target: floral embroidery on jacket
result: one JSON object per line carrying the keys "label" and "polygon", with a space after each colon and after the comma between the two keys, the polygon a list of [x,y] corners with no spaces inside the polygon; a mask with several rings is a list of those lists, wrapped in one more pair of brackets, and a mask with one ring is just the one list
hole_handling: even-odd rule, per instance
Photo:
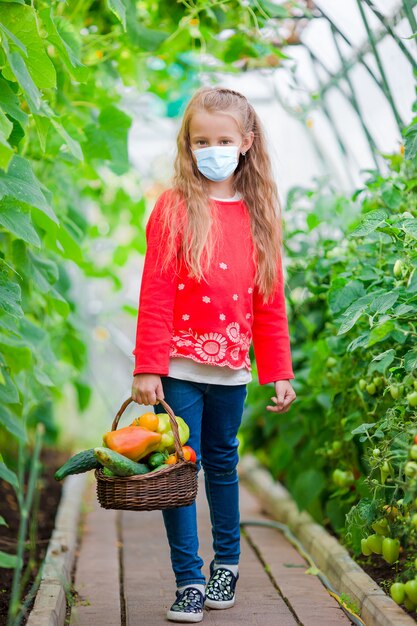
{"label": "floral embroidery on jacket", "polygon": [[[194,332],[191,328],[187,331],[183,330],[178,330],[172,337],[170,356],[178,355],[187,356],[197,362],[215,363],[221,365],[231,365],[232,360],[235,364],[235,368],[238,360],[243,364],[251,368],[251,364],[248,352],[251,342],[251,338],[249,332],[243,333],[240,332],[240,326],[238,322],[233,322],[226,327],[227,337],[218,332],[209,332],[201,334]],[[194,348],[194,355],[188,350],[185,352],[177,349],[184,346]]]}

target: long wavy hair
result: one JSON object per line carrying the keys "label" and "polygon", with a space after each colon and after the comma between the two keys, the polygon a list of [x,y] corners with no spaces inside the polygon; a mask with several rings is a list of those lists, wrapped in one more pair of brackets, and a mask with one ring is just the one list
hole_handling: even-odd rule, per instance
{"label": "long wavy hair", "polygon": [[255,283],[266,302],[271,298],[278,279],[278,265],[281,261],[282,231],[282,212],[276,185],[274,181],[263,128],[253,107],[243,95],[233,90],[221,87],[202,87],[196,91],[186,107],[177,139],[177,153],[174,165],[173,185],[161,219],[165,234],[164,241],[163,268],[178,252],[178,241],[180,241],[180,255],[188,268],[190,276],[199,280],[204,279],[218,241],[219,226],[216,203],[209,197],[209,181],[200,173],[194,160],[190,143],[190,122],[194,113],[201,110],[211,113],[223,112],[233,116],[243,137],[251,131],[255,134],[253,143],[245,156],[241,155],[233,177],[234,191],[240,192],[249,212],[256,270]]}

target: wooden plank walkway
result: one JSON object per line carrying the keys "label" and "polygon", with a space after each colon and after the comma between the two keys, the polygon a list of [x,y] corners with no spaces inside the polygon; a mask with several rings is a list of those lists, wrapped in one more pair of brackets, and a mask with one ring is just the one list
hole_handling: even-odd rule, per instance
{"label": "wooden plank walkway", "polygon": [[[70,626],[160,626],[169,624],[164,615],[175,597],[175,584],[169,558],[169,549],[160,511],[149,512],[111,511],[100,508],[95,497],[95,483],[92,479],[86,494],[87,510],[76,567],[74,587],[78,595],[71,612]],[[316,576],[305,574],[308,564],[280,532],[273,529],[247,526],[243,533],[241,546],[242,550],[236,604],[232,609],[220,611],[206,609],[203,622],[217,626],[251,625],[256,626],[347,626],[352,623],[329,594]],[[200,553],[205,563],[205,573],[208,579],[208,566],[212,556],[211,529],[203,482],[200,475],[198,502]],[[241,520],[267,519],[260,511],[258,501],[241,485]]]}

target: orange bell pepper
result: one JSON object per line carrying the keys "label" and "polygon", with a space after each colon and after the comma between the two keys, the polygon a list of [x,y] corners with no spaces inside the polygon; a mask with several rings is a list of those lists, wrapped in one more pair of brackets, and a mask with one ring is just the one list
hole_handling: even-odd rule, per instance
{"label": "orange bell pepper", "polygon": [[137,461],[156,449],[161,441],[161,434],[151,431],[146,428],[139,426],[129,426],[122,428],[107,432],[103,437],[103,445],[121,454],[134,461]]}

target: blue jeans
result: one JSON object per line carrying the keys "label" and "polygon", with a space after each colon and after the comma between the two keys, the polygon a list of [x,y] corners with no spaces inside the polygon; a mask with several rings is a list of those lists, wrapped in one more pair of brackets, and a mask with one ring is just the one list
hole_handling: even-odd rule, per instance
{"label": "blue jeans", "polygon": [[[212,528],[214,559],[216,563],[238,564],[240,555],[239,498],[237,469],[238,457],[238,441],[236,437],[240,425],[247,392],[246,384],[229,386],[203,383],[198,383],[161,376],[165,399],[176,415],[181,416],[190,427],[190,437],[187,443],[195,450],[199,469],[202,464],[204,470],[205,484]],[[205,584],[205,577],[202,573],[203,561],[198,553],[199,544],[198,540],[196,506],[195,502],[188,506],[163,510],[163,518],[170,547],[171,560],[177,586],[189,584]],[[165,412],[163,405],[159,404],[154,407],[156,414]]]}

